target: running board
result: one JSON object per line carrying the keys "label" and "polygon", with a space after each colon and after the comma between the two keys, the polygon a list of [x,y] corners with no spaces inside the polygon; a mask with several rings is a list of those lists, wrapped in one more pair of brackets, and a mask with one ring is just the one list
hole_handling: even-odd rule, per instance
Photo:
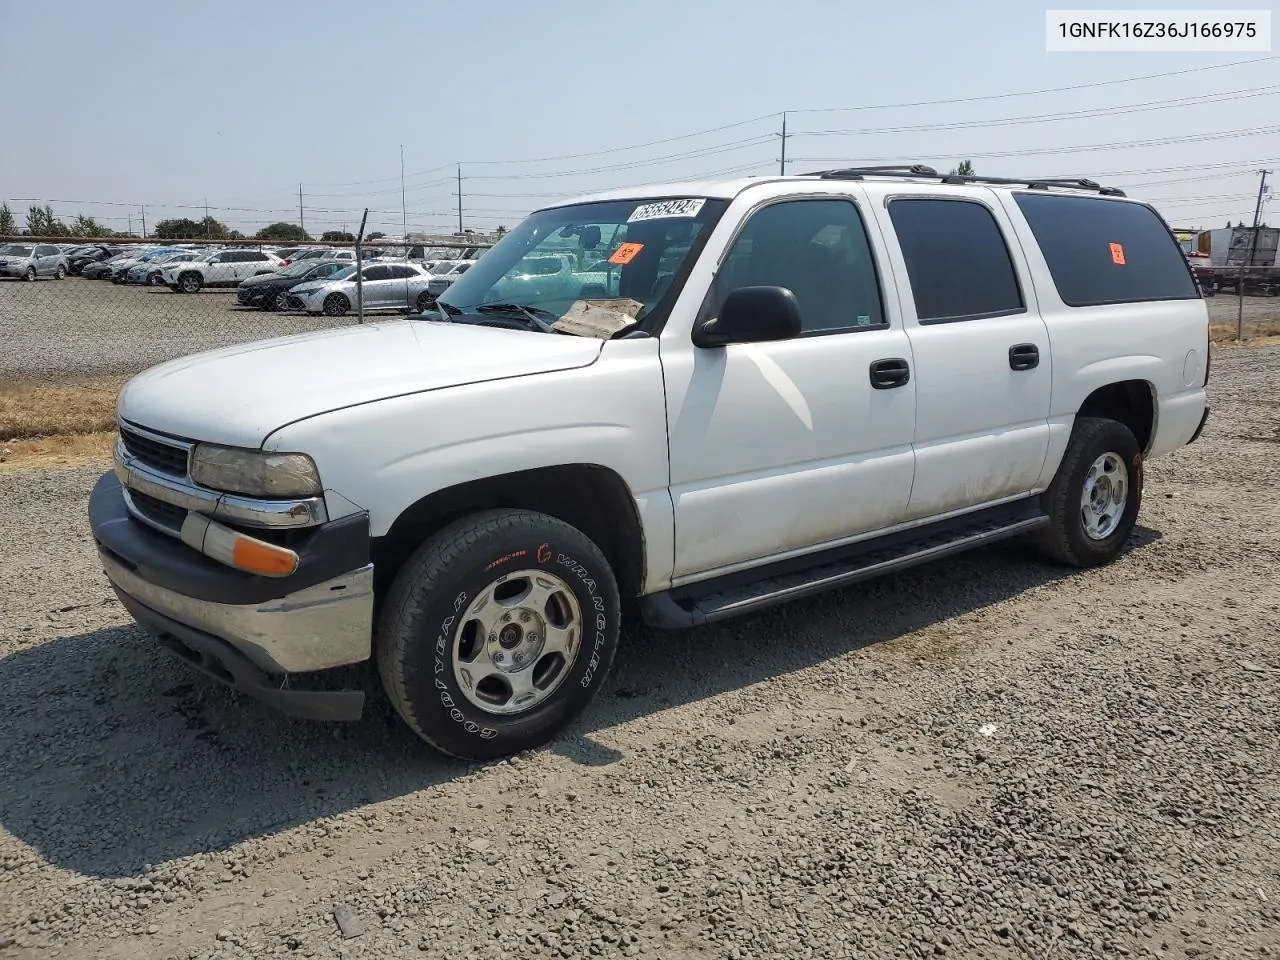
{"label": "running board", "polygon": [[652,626],[669,629],[688,628],[759,611],[791,601],[846,586],[1033,531],[1050,521],[1040,509],[1039,498],[1030,498],[820,553],[639,598],[642,617]]}

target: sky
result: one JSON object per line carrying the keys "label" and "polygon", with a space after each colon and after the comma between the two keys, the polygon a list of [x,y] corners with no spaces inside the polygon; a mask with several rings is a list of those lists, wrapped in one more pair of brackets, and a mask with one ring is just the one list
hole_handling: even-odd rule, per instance
{"label": "sky", "polygon": [[[782,112],[787,111],[788,172],[880,162],[923,162],[944,170],[969,157],[980,175],[1087,176],[1153,202],[1174,227],[1215,227],[1252,219],[1260,168],[1280,169],[1280,57],[1267,53],[1046,53],[1044,6],[1022,2],[865,4],[819,0],[648,0],[644,3],[400,2],[216,3],[58,3],[0,0],[0,193],[21,221],[32,199],[49,203],[63,220],[84,213],[117,230],[208,212],[246,234],[279,220],[303,220],[308,231],[355,230],[367,206],[370,232],[456,230],[460,164],[463,226],[479,230],[513,225],[533,208],[567,194],[714,174],[773,174],[779,171]],[[1186,9],[1270,8],[1274,1],[1218,4],[1202,0]]]}

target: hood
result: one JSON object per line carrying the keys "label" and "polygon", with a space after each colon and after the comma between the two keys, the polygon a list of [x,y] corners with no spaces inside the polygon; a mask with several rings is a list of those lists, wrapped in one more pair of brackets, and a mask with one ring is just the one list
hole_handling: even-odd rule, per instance
{"label": "hood", "polygon": [[296,335],[195,354],[151,368],[129,382],[118,397],[117,412],[121,418],[177,436],[237,446],[257,447],[280,426],[336,409],[412,393],[588,366],[596,360],[605,341],[599,339],[416,320],[397,320]]}
{"label": "hood", "polygon": [[311,280],[303,281],[290,288],[290,292],[296,295],[304,296],[322,288],[341,282],[330,279],[325,279],[321,280]]}
{"label": "hood", "polygon": [[240,281],[239,286],[243,288],[260,286],[270,283],[290,282],[295,283],[299,282],[297,277],[284,277],[277,273],[266,273],[264,274],[255,275]]}

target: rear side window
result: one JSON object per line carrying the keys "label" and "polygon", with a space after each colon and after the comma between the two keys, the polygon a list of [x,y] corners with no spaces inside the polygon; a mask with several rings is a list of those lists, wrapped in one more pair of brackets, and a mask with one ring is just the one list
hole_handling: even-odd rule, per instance
{"label": "rear side window", "polygon": [[922,198],[901,198],[890,201],[889,213],[902,250],[920,323],[949,322],[1022,313],[1026,308],[1007,245],[992,212],[984,205],[974,201]]}
{"label": "rear side window", "polygon": [[1201,298],[1187,260],[1169,228],[1154,210],[1142,204],[1101,198],[1019,193],[1014,197],[1027,221],[1044,256],[1061,299],[1069,306],[1080,307],[1093,305]]}

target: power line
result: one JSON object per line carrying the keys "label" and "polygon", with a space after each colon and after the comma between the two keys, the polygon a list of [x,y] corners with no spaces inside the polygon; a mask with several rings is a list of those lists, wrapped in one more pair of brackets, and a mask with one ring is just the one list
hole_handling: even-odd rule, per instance
{"label": "power line", "polygon": [[1042,123],[1144,112],[1241,99],[1247,96],[1267,96],[1280,92],[1280,85],[1271,85],[1224,93],[1208,94],[1137,104],[1095,108],[1036,116],[1021,116],[979,121],[955,121],[930,124],[916,124],[893,127],[805,131],[794,131],[790,136],[856,136],[898,133],[969,129],[1037,123]]}
{"label": "power line", "polygon": [[1173,77],[1274,61],[1277,56],[1270,56],[1223,64],[1215,64],[1167,72],[1057,87],[995,94],[935,100],[858,106],[800,109],[787,111],[793,113],[849,112],[882,109],[900,109],[929,106],[940,106],[990,101],[1090,89],[1135,82]]}
{"label": "power line", "polygon": [[[983,159],[1054,154],[1073,152],[1092,152],[1169,145],[1177,143],[1206,142],[1269,134],[1280,132],[1280,126],[1241,129],[1201,134],[1087,145],[1060,146],[1006,151],[987,151],[949,150],[953,155]],[[894,163],[903,161],[902,155],[877,157],[859,157],[858,163]],[[809,157],[794,162],[813,163],[850,163],[849,158],[815,158]]]}

